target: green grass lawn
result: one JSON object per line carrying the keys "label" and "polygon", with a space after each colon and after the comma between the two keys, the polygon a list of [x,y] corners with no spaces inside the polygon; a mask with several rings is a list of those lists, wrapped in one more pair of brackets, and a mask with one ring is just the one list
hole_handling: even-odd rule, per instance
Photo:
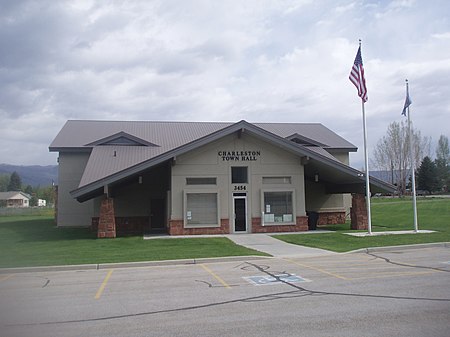
{"label": "green grass lawn", "polygon": [[[232,256],[261,255],[265,254],[236,245],[226,238],[178,238],[145,240],[140,236],[127,237],[112,239],[96,239],[96,234],[87,229],[77,228],[56,228],[50,210],[36,215],[16,216],[0,216],[0,268],[11,267],[107,263],[116,262],[152,261],[179,259]],[[420,198],[418,202],[419,229],[436,230],[431,234],[422,234],[379,236],[358,238],[342,234],[351,230],[349,224],[326,227],[335,233],[276,235],[279,239],[296,244],[342,252],[369,247],[439,242],[450,242],[450,198]],[[372,231],[403,230],[413,230],[412,203],[410,199],[386,199],[372,199]]]}
{"label": "green grass lawn", "polygon": [[109,263],[116,262],[152,261],[179,259],[253,255],[267,255],[238,245],[224,237],[210,238],[197,238],[159,239],[143,240],[142,236],[126,237],[111,239],[96,239],[96,234],[87,229],[79,228],[55,228],[52,216],[48,214],[34,216],[18,216],[0,217],[0,268],[12,267],[85,264]]}
{"label": "green grass lawn", "polygon": [[[419,198],[417,201],[419,229],[435,230],[437,233],[423,234],[414,234],[379,236],[367,237],[355,237],[343,234],[343,232],[350,232],[350,224],[324,227],[326,229],[334,230],[334,233],[326,233],[314,235],[295,235],[277,235],[276,238],[290,243],[342,252],[349,251],[361,248],[440,242],[450,242],[450,198]],[[411,198],[374,198],[371,203],[372,223],[372,232],[380,231],[413,230],[413,210]]]}

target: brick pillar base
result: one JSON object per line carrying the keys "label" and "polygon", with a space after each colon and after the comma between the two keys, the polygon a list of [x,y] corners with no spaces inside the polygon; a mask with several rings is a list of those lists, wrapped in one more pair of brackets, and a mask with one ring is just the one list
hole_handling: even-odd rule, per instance
{"label": "brick pillar base", "polygon": [[345,224],[346,220],[346,216],[345,211],[341,212],[325,212],[319,213],[319,216],[317,225],[330,225],[341,224]]}
{"label": "brick pillar base", "polygon": [[308,231],[308,216],[296,216],[296,224],[291,224],[285,225],[287,224],[266,225],[262,226],[261,219],[262,218],[258,217],[252,218],[252,233],[272,233],[291,232],[295,232]]}
{"label": "brick pillar base", "polygon": [[189,228],[185,228],[183,220],[169,220],[169,235],[203,235],[228,234],[230,233],[229,226],[229,219],[221,219],[221,227],[207,227]]}
{"label": "brick pillar base", "polygon": [[98,225],[97,236],[99,238],[116,238],[115,212],[114,211],[113,198],[106,198],[102,200],[100,208],[100,213]]}
{"label": "brick pillar base", "polygon": [[352,198],[351,217],[351,229],[356,230],[368,230],[368,225],[367,210],[365,196],[364,194],[352,194]]}

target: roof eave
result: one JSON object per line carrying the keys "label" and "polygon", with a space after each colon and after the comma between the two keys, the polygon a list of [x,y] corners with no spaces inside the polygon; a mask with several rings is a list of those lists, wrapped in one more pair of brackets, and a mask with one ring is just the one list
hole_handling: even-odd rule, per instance
{"label": "roof eave", "polygon": [[89,147],[85,146],[86,147],[49,147],[49,152],[74,152],[91,152],[92,148],[93,147]]}
{"label": "roof eave", "polygon": [[167,161],[177,156],[195,149],[199,147],[221,138],[229,134],[231,134],[242,129],[240,125],[242,122],[249,123],[242,121],[235,124],[233,124],[215,132],[169,151],[160,155],[138,164],[116,173],[74,190],[70,192],[71,196],[75,198],[79,198],[83,195],[99,188],[103,186],[126,178],[131,175],[137,174],[150,167]]}
{"label": "roof eave", "polygon": [[357,152],[358,148],[356,147],[326,147],[328,148],[324,148],[331,153],[332,152]]}
{"label": "roof eave", "polygon": [[333,168],[340,170],[356,178],[361,176],[361,172],[335,160],[333,160],[310,150],[306,147],[302,146],[245,121],[243,120],[217,131],[174,149],[143,162],[89,184],[76,189],[70,192],[71,196],[78,199],[82,198],[83,196],[101,188],[106,185],[125,179],[130,176],[138,174],[155,165],[160,164],[173,158],[231,134],[238,131],[245,131],[249,132],[289,151],[298,155],[307,156],[311,159],[326,163]]}

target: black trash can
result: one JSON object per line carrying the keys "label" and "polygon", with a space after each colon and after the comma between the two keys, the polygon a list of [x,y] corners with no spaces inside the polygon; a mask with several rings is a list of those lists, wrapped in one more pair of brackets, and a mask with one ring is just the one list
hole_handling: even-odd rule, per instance
{"label": "black trash can", "polygon": [[307,212],[308,218],[308,230],[315,230],[317,229],[317,225],[319,217],[319,213],[318,212],[314,212],[310,211],[312,212]]}

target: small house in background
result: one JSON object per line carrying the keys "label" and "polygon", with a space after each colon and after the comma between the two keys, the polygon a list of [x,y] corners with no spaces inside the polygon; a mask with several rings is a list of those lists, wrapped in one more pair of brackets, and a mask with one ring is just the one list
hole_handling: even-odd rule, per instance
{"label": "small house in background", "polygon": [[46,200],[40,199],[38,199],[37,206],[40,207],[46,207]]}
{"label": "small house in background", "polygon": [[0,206],[2,207],[6,207],[10,208],[15,207],[19,208],[22,207],[28,207],[30,206],[30,202],[31,196],[23,192],[19,191],[10,191],[8,192],[0,192]]}

